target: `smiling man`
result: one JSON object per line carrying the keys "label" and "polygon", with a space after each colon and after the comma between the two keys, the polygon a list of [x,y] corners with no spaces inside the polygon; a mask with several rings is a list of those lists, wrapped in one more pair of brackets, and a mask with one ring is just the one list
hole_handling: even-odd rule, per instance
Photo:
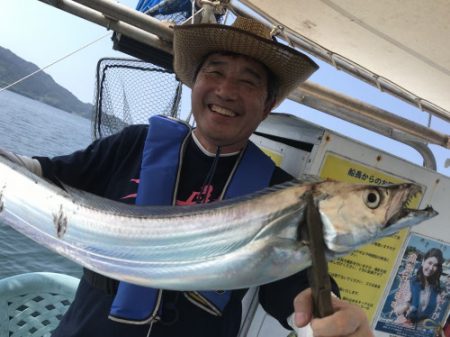
{"label": "smiling man", "polygon": [[[110,199],[141,205],[185,205],[208,202],[247,194],[293,178],[279,168],[248,139],[263,119],[296,87],[317,69],[316,64],[305,55],[274,41],[266,27],[250,19],[238,18],[232,26],[216,25],[195,25],[177,26],[174,30],[174,68],[178,78],[192,89],[192,112],[196,121],[196,128],[192,129],[183,122],[160,116],[152,117],[148,125],[136,125],[125,128],[121,133],[96,141],[87,148],[69,155],[52,158],[38,157],[32,162],[44,176]],[[241,289],[230,291],[171,291],[141,287],[111,279],[85,269],[74,300],[53,336],[58,337],[142,337],[155,336],[176,337],[185,336],[208,337],[212,336],[237,337],[241,321],[241,301],[247,290]],[[303,326],[310,322],[315,336],[328,337],[372,337],[367,319],[361,309],[337,298],[333,298],[335,313],[327,318],[317,319],[312,317],[311,293],[305,271],[288,278],[261,286],[258,296],[263,307],[285,327],[289,329],[288,318],[292,315],[295,325]]]}
{"label": "smiling man", "polygon": [[274,98],[268,96],[268,70],[260,63],[248,57],[235,54],[213,53],[208,56],[199,70],[192,88],[192,109],[197,127],[194,132],[202,145],[210,152],[215,152],[220,145],[223,153],[239,151],[244,148],[250,136],[257,127],[267,116],[275,103]]}

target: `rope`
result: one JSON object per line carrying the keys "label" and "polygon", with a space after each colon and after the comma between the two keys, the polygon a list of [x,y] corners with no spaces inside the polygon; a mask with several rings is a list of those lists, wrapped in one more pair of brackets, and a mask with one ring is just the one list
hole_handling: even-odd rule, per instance
{"label": "rope", "polygon": [[14,82],[9,84],[6,86],[2,88],[0,88],[0,92],[1,92],[10,88],[17,84],[18,84],[40,72],[41,72],[57,63],[58,63],[78,52],[90,46],[104,38],[109,35],[110,35],[110,32],[107,33],[98,38],[75,50],[66,55],[39,69]]}

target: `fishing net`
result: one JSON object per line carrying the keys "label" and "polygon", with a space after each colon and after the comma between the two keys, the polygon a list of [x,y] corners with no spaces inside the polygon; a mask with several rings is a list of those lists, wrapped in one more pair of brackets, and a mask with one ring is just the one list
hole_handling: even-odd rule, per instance
{"label": "fishing net", "polygon": [[[93,135],[94,139],[117,133],[128,125],[146,123],[151,115],[160,114],[178,117],[180,112],[180,104],[182,85],[177,81],[173,72],[173,55],[140,42],[122,34],[114,33],[112,38],[114,49],[135,57],[140,60],[111,58],[104,58],[99,61],[97,67],[97,76],[96,99],[93,117]],[[195,12],[199,10],[199,2],[191,0],[139,0],[136,9],[161,21],[180,24],[188,19]],[[218,12],[214,11],[216,20],[222,23],[225,13],[218,10]]]}
{"label": "fishing net", "polygon": [[180,100],[182,92],[182,86],[173,73],[163,68],[144,61],[130,59],[104,58],[97,63],[97,77],[94,114],[92,114],[93,136],[96,139],[116,133],[122,130],[125,126],[135,124],[146,124],[150,116],[160,114],[176,117],[180,114]]}

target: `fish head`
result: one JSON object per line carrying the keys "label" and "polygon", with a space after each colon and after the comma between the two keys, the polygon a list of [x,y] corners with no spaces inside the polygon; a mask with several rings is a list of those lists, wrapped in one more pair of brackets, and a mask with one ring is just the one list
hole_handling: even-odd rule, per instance
{"label": "fish head", "polygon": [[315,190],[317,197],[316,202],[322,219],[325,244],[332,253],[341,254],[347,253],[362,245],[392,234],[403,228],[412,226],[436,216],[438,214],[431,206],[421,210],[408,208],[408,204],[413,197],[422,190],[419,185],[411,183],[405,183],[382,186],[378,186],[330,181],[318,184]]}

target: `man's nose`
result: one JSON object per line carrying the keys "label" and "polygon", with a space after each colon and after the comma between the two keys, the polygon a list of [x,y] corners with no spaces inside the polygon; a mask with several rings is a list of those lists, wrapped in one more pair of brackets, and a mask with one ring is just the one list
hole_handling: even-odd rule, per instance
{"label": "man's nose", "polygon": [[235,80],[228,78],[223,78],[218,85],[216,89],[216,94],[220,97],[225,100],[233,100],[237,98],[239,92],[239,88]]}

